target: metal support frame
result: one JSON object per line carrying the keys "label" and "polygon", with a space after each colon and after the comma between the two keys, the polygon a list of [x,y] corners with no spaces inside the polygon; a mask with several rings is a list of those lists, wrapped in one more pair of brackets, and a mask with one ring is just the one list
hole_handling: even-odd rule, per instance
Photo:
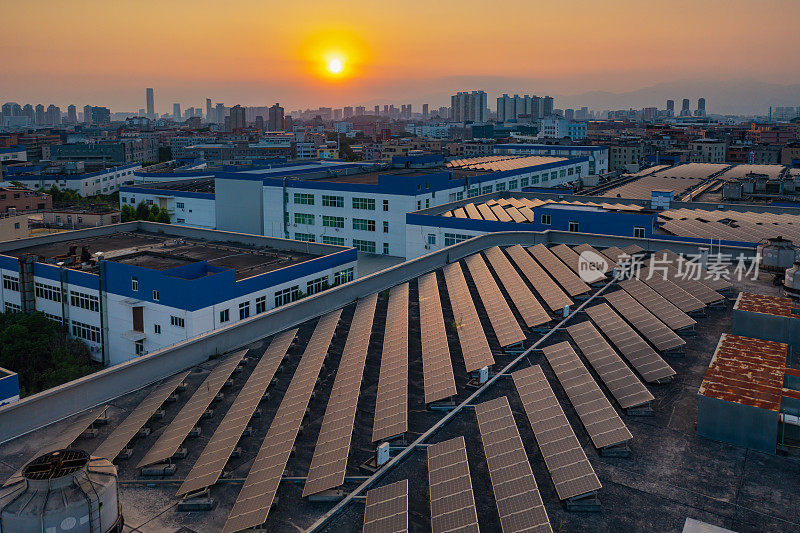
{"label": "metal support frame", "polygon": [[363,482],[326,513],[305,530],[308,533],[318,531],[332,518],[353,500],[357,498],[392,468],[401,462],[416,449],[422,446],[424,442],[466,407],[472,407],[476,399],[500,378],[534,351],[553,334],[564,327],[571,319],[591,302],[619,280],[619,275],[615,277],[586,299],[569,314],[528,348],[511,361],[499,372],[493,375],[467,398],[448,412],[437,422],[386,464]]}

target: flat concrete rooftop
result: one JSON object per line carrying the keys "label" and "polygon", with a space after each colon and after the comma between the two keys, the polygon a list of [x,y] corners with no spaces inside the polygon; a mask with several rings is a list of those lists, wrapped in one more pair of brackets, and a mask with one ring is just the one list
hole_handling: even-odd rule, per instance
{"label": "flat concrete rooftop", "polygon": [[56,242],[21,248],[8,252],[11,256],[20,257],[29,253],[38,256],[40,261],[54,264],[60,261],[73,262],[69,267],[96,272],[97,265],[81,266],[81,256],[84,246],[90,255],[97,252],[104,252],[106,260],[139,266],[156,270],[164,270],[200,261],[206,261],[213,266],[236,270],[236,280],[244,279],[308,260],[316,256],[311,254],[258,247],[230,242],[213,242],[139,231],[135,231]]}
{"label": "flat concrete rooftop", "polygon": [[328,176],[317,178],[318,181],[325,181],[343,183],[378,185],[380,176],[399,176],[411,178],[423,177],[438,172],[449,172],[451,175],[451,179],[459,179],[484,174],[485,171],[455,169],[433,168],[428,169],[389,169],[377,171],[335,176]]}

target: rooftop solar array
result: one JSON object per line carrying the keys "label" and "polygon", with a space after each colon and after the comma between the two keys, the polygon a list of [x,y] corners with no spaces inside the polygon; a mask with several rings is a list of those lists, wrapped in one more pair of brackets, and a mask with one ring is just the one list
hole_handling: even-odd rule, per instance
{"label": "rooftop solar array", "polygon": [[507,253],[531,284],[536,292],[540,295],[552,312],[561,312],[565,306],[572,306],[573,301],[521,245],[516,245],[506,249]]}
{"label": "rooftop solar array", "polygon": [[227,381],[246,353],[246,349],[230,355],[213,369],[137,465],[139,468],[170,459],[179,449],[181,445]]}
{"label": "rooftop solar array", "polygon": [[642,199],[650,200],[653,189],[674,191],[677,196],[700,184],[705,180],[726,169],[730,165],[724,164],[698,163],[689,163],[667,168],[616,187],[603,194],[606,197],[616,197]]}
{"label": "rooftop solar array", "polygon": [[453,531],[468,532],[479,532],[478,520],[471,480],[464,436],[459,437],[432,445],[427,448],[427,458],[432,532],[441,533]]}
{"label": "rooftop solar array", "polygon": [[492,155],[457,159],[447,162],[446,167],[478,170],[495,171],[504,171],[530,167],[557,162],[563,161],[567,158],[544,156]]}
{"label": "rooftop solar array", "polygon": [[166,379],[140,402],[136,407],[106,438],[93,453],[94,456],[101,457],[113,461],[119,454],[134,439],[137,434],[189,374],[189,371],[184,371]]}
{"label": "rooftop solar array", "polygon": [[475,254],[465,258],[465,262],[472,276],[479,295],[500,345],[504,347],[522,342],[526,337],[487,266],[480,254]]}
{"label": "rooftop solar array", "polygon": [[517,198],[506,198],[492,199],[477,205],[471,202],[450,211],[443,212],[440,216],[507,222],[526,223],[535,222],[534,209],[543,206],[574,206],[593,207],[613,211],[641,211],[644,207],[634,204],[584,201],[550,200],[544,200],[521,197]]}
{"label": "rooftop solar array", "polygon": [[305,496],[340,486],[344,481],[351,440],[364,368],[371,335],[373,320],[377,303],[377,294],[372,294],[358,301],[348,332],[348,335],[332,388],[319,434],[303,492]]}
{"label": "rooftop solar array", "polygon": [[590,291],[590,287],[567,266],[543,244],[537,244],[527,249],[542,267],[552,276],[571,297],[584,294]]}
{"label": "rooftop solar array", "polygon": [[675,235],[707,239],[720,239],[756,243],[768,238],[780,236],[796,242],[800,241],[800,226],[795,215],[770,212],[737,211],[729,209],[720,209],[716,210],[683,208],[667,210],[659,213],[660,229]]}
{"label": "rooftop solar array", "polygon": [[606,261],[607,266],[603,273],[607,274],[612,271],[617,265],[616,261],[616,257],[613,258],[598,250],[592,246],[588,244],[582,244],[573,247],[573,250],[579,255],[585,252],[590,252],[598,256]]}
{"label": "rooftop solar array", "polygon": [[598,449],[622,444],[632,439],[632,435],[569,343],[565,341],[560,343],[543,348],[544,354],[575,409],[594,445]]}
{"label": "rooftop solar array", "polygon": [[421,341],[425,402],[430,403],[455,395],[457,392],[443,316],[436,275],[434,271],[418,278],[418,292],[420,319]]}
{"label": "rooftop solar array", "polygon": [[501,397],[476,405],[475,409],[480,434],[503,533],[518,532],[551,533],[552,529],[545,509],[512,412],[506,397]]}
{"label": "rooftop solar array", "polygon": [[478,204],[477,208],[483,220],[494,221],[498,221],[497,217],[494,212],[488,204],[484,203],[485,204]]}
{"label": "rooftop solar array", "polygon": [[291,381],[265,437],[223,528],[224,533],[231,533],[263,524],[267,518],[315,385],[341,315],[341,309],[327,314],[320,318],[295,371]]}
{"label": "rooftop solar array", "polygon": [[589,284],[600,282],[604,282],[607,278],[602,272],[587,270],[581,271],[581,259],[578,253],[568,246],[564,244],[558,244],[549,250],[554,254],[572,270],[580,279]]}
{"label": "rooftop solar array", "polygon": [[375,442],[402,434],[408,429],[408,341],[409,317],[408,313],[409,295],[408,282],[391,288],[389,298],[383,347],[375,408],[372,440]]}
{"label": "rooftop solar array", "polygon": [[409,485],[407,479],[388,485],[370,490],[366,493],[363,533],[403,533],[409,530]]}
{"label": "rooftop solar array", "polygon": [[[694,326],[696,321],[678,308],[645,283],[637,279],[630,279],[619,282],[619,286],[633,299],[671,329],[678,330]],[[621,307],[636,307],[630,304],[623,293],[615,297]],[[617,310],[622,311],[609,298],[610,292],[604,296]]]}
{"label": "rooftop solar array", "polygon": [[586,456],[569,422],[539,366],[535,365],[512,373],[515,386],[519,395],[538,444],[557,492],[559,499],[564,500],[588,494],[600,489],[602,486]]}
{"label": "rooftop solar array", "polygon": [[566,327],[568,333],[622,408],[630,408],[645,404],[653,400],[652,395],[613,349],[602,337],[590,322],[586,321]]}
{"label": "rooftop solar array", "polygon": [[[617,264],[625,260],[630,260],[626,257],[630,255],[618,247],[614,246],[603,249],[601,253],[606,257],[613,261]],[[576,251],[578,248],[576,246]]]}
{"label": "rooftop solar array", "polygon": [[214,485],[222,474],[225,466],[251,419],[298,331],[294,329],[276,335],[263,355],[258,362],[208,443],[178,490],[176,494],[180,496]]}
{"label": "rooftop solar array", "polygon": [[[702,284],[715,291],[725,290],[732,287],[731,282],[723,277],[714,276],[707,268],[700,266],[700,270]],[[664,249],[654,253],[652,257],[657,258],[665,258],[673,265],[678,265],[681,260],[680,255],[668,249]],[[796,215],[774,215],[785,217],[794,217],[793,220],[796,221]],[[710,263],[714,258],[712,254],[709,258]]]}
{"label": "rooftop solar array", "polygon": [[676,373],[652,348],[644,339],[642,339],[606,302],[586,309],[587,313],[591,319],[610,340],[623,356],[647,383],[660,383],[670,380]]}
{"label": "rooftop solar array", "polygon": [[484,251],[486,257],[498,276],[506,291],[528,327],[536,327],[548,322],[552,319],[527,286],[500,248],[495,246]]}
{"label": "rooftop solar array", "polygon": [[460,265],[456,262],[446,265],[443,269],[455,323],[467,372],[472,372],[494,364],[494,359],[474,305]]}
{"label": "rooftop solar array", "polygon": [[674,305],[687,314],[693,312],[699,311],[705,308],[705,304],[694,296],[680,287],[672,281],[661,276],[653,276],[648,279],[641,279],[645,283]]}
{"label": "rooftop solar array", "polygon": [[669,327],[662,322],[652,313],[634,298],[625,291],[615,291],[604,295],[609,304],[641,333],[658,351],[663,351],[675,349],[687,343]]}

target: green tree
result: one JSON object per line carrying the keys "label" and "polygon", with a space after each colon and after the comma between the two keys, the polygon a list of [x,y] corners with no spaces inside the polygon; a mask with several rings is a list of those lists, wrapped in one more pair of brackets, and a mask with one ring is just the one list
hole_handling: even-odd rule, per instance
{"label": "green tree", "polygon": [[148,220],[150,215],[150,209],[146,203],[143,201],[137,205],[135,215],[135,220]]}
{"label": "green tree", "polygon": [[147,219],[146,220],[153,222],[157,222],[160,211],[159,207],[155,205],[153,205],[150,211],[150,213]]}
{"label": "green tree", "polygon": [[162,209],[159,214],[157,222],[164,223],[168,224],[171,223],[171,219],[169,213],[167,209]]}
{"label": "green tree", "polygon": [[121,209],[121,222],[128,222],[134,220],[135,214],[135,210],[127,204],[124,204]]}

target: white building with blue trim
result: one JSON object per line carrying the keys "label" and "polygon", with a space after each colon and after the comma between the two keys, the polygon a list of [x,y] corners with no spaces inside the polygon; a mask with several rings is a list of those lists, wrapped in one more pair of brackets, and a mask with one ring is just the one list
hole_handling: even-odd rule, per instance
{"label": "white building with blue trim", "polygon": [[142,168],[141,163],[133,163],[124,165],[106,168],[95,172],[70,174],[68,173],[50,174],[42,172],[29,173],[25,172],[26,167],[22,167],[6,169],[6,179],[20,182],[30,188],[41,188],[48,189],[55,185],[61,190],[71,189],[75,191],[82,196],[92,196],[100,194],[111,194],[117,191],[122,185],[129,185],[134,183],[134,172]]}

